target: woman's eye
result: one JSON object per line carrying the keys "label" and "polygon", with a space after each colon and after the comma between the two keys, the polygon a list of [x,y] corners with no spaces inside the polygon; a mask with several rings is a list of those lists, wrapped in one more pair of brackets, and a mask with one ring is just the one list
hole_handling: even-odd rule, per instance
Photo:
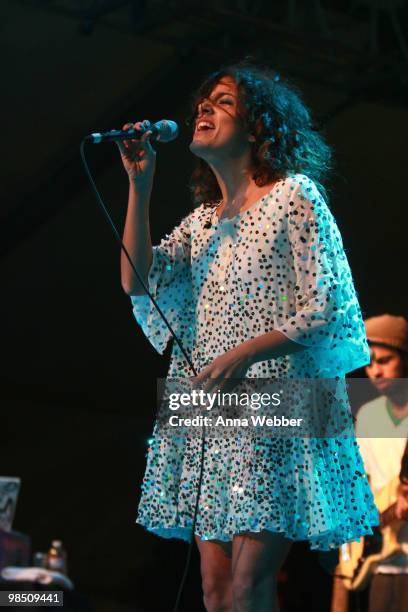
{"label": "woman's eye", "polygon": [[220,103],[223,104],[231,104],[233,103],[231,99],[228,99],[224,98],[220,100]]}

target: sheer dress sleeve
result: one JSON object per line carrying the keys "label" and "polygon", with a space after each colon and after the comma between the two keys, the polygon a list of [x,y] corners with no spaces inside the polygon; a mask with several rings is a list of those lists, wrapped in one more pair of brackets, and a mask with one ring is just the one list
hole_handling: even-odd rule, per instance
{"label": "sheer dress sleeve", "polygon": [[[148,286],[150,291],[176,333],[182,337],[191,335],[191,321],[193,305],[191,275],[191,234],[190,230],[191,214],[182,220],[178,226],[157,245],[153,247],[153,257],[148,276]],[[147,295],[132,295],[131,299],[134,315],[143,332],[157,352],[162,354],[172,336],[169,330]]]}
{"label": "sheer dress sleeve", "polygon": [[294,181],[288,204],[287,217],[288,238],[292,255],[291,264],[297,282],[294,288],[295,300],[295,310],[278,329],[290,339],[311,349],[310,355],[319,366],[319,370],[327,377],[348,372],[369,363],[369,354],[364,325],[352,277],[339,230],[333,216],[314,183],[305,177],[304,181]]}

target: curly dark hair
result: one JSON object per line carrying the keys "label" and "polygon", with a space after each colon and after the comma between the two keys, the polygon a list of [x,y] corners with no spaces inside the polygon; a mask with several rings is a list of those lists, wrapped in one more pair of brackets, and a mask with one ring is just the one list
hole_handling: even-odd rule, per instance
{"label": "curly dark hair", "polygon": [[[296,88],[285,81],[275,72],[268,68],[261,68],[246,62],[240,62],[220,69],[210,74],[198,89],[193,99],[193,108],[190,122],[193,124],[199,102],[209,96],[212,90],[221,78],[229,76],[235,80],[238,88],[238,112],[244,128],[256,138],[252,145],[252,156],[253,178],[259,187],[294,173],[305,174],[315,182],[322,195],[327,198],[326,192],[320,180],[326,179],[331,166],[331,150],[313,125],[310,113]],[[190,186],[195,204],[207,203],[212,204],[220,200],[221,194],[217,181],[209,165],[203,159],[198,159],[190,181]]]}

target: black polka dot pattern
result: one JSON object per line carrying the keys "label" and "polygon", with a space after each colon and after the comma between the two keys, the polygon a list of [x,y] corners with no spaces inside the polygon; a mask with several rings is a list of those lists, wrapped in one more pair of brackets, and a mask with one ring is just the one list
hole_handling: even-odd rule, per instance
{"label": "black polka dot pattern", "polygon": [[[246,340],[276,329],[292,340],[305,346],[305,350],[278,359],[255,363],[247,372],[247,377],[314,378],[344,377],[345,373],[366,364],[369,360],[363,321],[339,230],[331,213],[313,182],[305,176],[297,174],[276,183],[269,193],[246,211],[230,219],[218,219],[216,205],[201,205],[194,210],[156,247],[149,275],[149,287],[180,338],[198,371],[218,356]],[[236,438],[207,438],[202,486],[196,532],[203,539],[231,540],[235,533],[268,529],[282,533],[295,540],[308,539],[312,548],[329,549],[371,532],[370,526],[377,523],[377,515],[355,438],[255,439]],[[147,455],[147,465],[137,521],[159,536],[189,539],[199,474],[200,438],[159,437],[155,430]],[[133,311],[146,336],[158,352],[163,352],[171,336],[147,296],[132,296]],[[174,342],[169,372],[170,377],[193,375],[179,348]],[[324,408],[336,415],[335,400]]]}

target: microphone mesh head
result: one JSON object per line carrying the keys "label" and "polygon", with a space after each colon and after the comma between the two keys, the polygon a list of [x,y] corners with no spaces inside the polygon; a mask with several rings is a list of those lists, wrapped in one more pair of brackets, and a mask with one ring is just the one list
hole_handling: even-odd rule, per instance
{"label": "microphone mesh head", "polygon": [[159,131],[160,136],[159,141],[163,143],[169,142],[177,138],[179,132],[177,123],[171,120],[165,120],[165,119],[156,123]]}

